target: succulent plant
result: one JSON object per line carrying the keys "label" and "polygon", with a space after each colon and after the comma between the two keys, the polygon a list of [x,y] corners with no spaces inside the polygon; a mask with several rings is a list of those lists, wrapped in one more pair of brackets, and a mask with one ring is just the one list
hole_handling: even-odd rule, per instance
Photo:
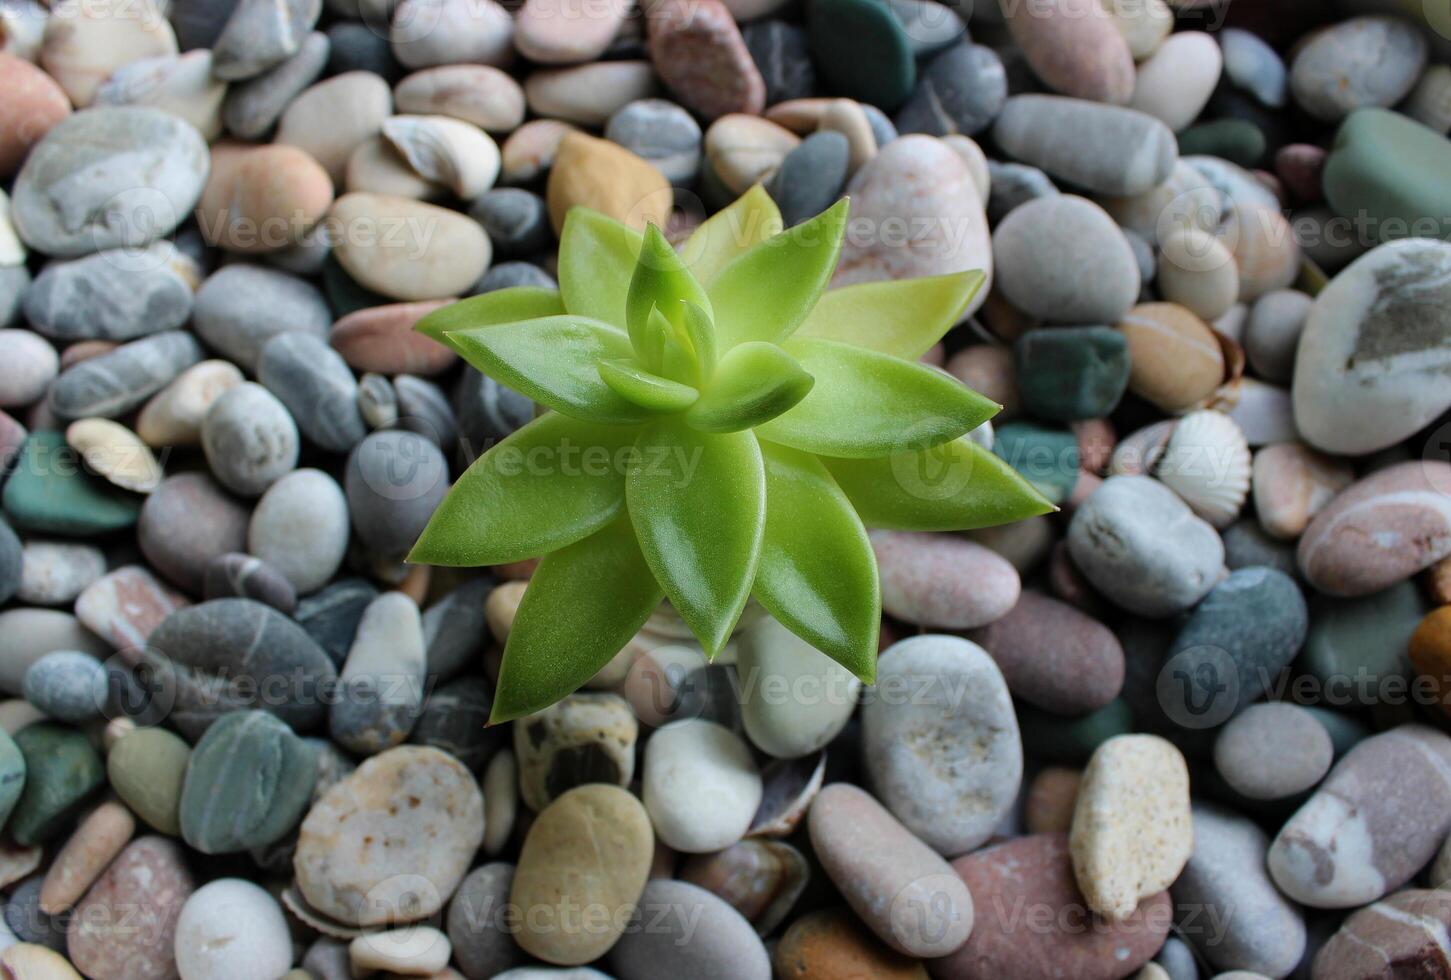
{"label": "succulent plant", "polygon": [[666,597],[710,657],[722,650],[751,596],[786,627],[869,683],[874,679],[880,607],[877,567],[866,529],[957,530],[1010,522],[1053,509],[1012,468],[965,436],[1001,408],[920,359],[957,320],[984,278],[978,271],[826,289],[838,262],[848,213],[846,201],[787,231],[770,197],[758,186],[696,229],[679,254],[654,225],[642,234],[594,211],[572,209],[561,232],[557,291],[533,287],[503,289],[458,302],[426,316],[417,327],[496,380],[530,397],[547,411],[485,452],[460,476],[409,555],[413,562],[454,566],[496,565],[542,556],[508,634],[492,716],[497,723],[545,708],[584,684],[631,639]]}

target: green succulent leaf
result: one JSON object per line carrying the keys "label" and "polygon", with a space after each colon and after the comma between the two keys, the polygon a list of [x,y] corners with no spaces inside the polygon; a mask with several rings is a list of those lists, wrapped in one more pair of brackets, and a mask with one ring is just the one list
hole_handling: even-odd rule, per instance
{"label": "green succulent leaf", "polygon": [[980,270],[971,270],[939,276],[863,283],[826,291],[798,330],[796,336],[833,340],[909,360],[919,359],[953,327],[986,278]]}
{"label": "green succulent leaf", "polygon": [[601,361],[597,367],[601,377],[611,389],[634,404],[648,411],[661,413],[678,412],[690,407],[700,397],[696,389],[649,372],[640,367],[633,359]]}
{"label": "green succulent leaf", "polygon": [[651,414],[623,397],[603,381],[597,366],[600,361],[628,358],[633,353],[626,333],[603,322],[576,315],[562,315],[469,329],[447,333],[460,355],[480,371],[540,403],[572,417],[605,423],[620,424],[644,421]]}
{"label": "green succulent leaf", "polygon": [[670,324],[679,328],[684,325],[686,313],[685,304],[693,304],[703,309],[709,318],[711,308],[708,296],[696,281],[658,227],[652,224],[647,228],[637,264],[633,272],[626,300],[626,317],[630,338],[637,354],[647,365],[654,350],[647,342],[646,331],[653,311],[658,310]]}
{"label": "green succulent leaf", "polygon": [[996,413],[1001,407],[933,367],[832,341],[796,337],[783,346],[817,382],[808,395],[791,410],[759,426],[758,435],[764,439],[822,455],[869,458],[936,445],[969,431]]}
{"label": "green succulent leaf", "polygon": [[789,354],[776,345],[762,342],[749,342],[732,348],[719,363],[714,379],[686,415],[686,421],[695,428],[712,432],[732,432],[754,427],[789,410],[807,396],[815,381]]}
{"label": "green succulent leaf", "polygon": [[506,641],[490,722],[495,725],[544,709],[584,685],[630,641],[658,605],[664,594],[644,559],[628,516],[623,515],[588,537],[546,556],[532,577]]}
{"label": "green succulent leaf", "polygon": [[750,432],[715,434],[694,430],[678,418],[665,418],[643,428],[636,444],[636,457],[626,477],[626,501],[645,559],[664,591],[710,657],[720,652],[748,600],[759,560],[766,508],[764,467],[758,442]]}
{"label": "green succulent leaf", "polygon": [[863,525],[851,504],[820,461],[814,457],[782,446],[762,445],[766,471],[767,517],[759,566],[753,592],[761,604],[786,627],[869,684],[874,682],[880,621],[880,591],[875,556]]}
{"label": "green succulent leaf", "polygon": [[707,220],[695,230],[682,250],[682,256],[698,283],[709,285],[730,262],[756,244],[780,233],[784,228],[784,222],[776,204],[760,183],[756,184],[729,206]]}
{"label": "green succulent leaf", "polygon": [[501,564],[544,555],[586,537],[616,518],[624,509],[624,452],[631,448],[636,434],[631,428],[595,424],[549,412],[520,429],[484,453],[464,472],[434,513],[407,560],[423,564],[464,567]]}
{"label": "green succulent leaf", "polygon": [[1007,463],[968,438],[963,437],[923,450],[904,452],[876,459],[820,458],[867,526],[895,530],[938,531],[965,530],[1004,524],[1052,512],[1057,509]]}
{"label": "green succulent leaf", "polygon": [[714,327],[707,313],[701,307],[687,303],[685,319],[685,337],[688,342],[695,367],[695,381],[697,386],[702,386],[709,382],[716,368],[717,362],[717,351]]}
{"label": "green succulent leaf", "polygon": [[713,305],[718,347],[723,351],[743,342],[755,340],[780,343],[804,321],[825,290],[838,261],[848,213],[848,203],[845,199],[812,219],[755,245],[729,263],[710,283],[708,290]]}
{"label": "green succulent leaf", "polygon": [[564,314],[565,310],[559,290],[538,287],[522,286],[498,290],[461,300],[436,310],[419,320],[414,326],[415,330],[459,352],[447,333],[474,328]]}
{"label": "green succulent leaf", "polygon": [[626,301],[643,240],[640,233],[598,212],[582,207],[574,207],[568,213],[561,233],[558,261],[558,278],[565,308],[570,314],[598,320],[621,329],[627,328]]}

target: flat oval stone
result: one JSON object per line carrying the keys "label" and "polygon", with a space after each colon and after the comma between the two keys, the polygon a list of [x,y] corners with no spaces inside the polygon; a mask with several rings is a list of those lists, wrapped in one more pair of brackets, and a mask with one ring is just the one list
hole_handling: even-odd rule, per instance
{"label": "flat oval stone", "polygon": [[72,0],[57,5],[55,22],[47,24],[39,53],[40,63],[59,83],[75,106],[83,108],[96,103],[100,86],[111,75],[134,61],[175,54],[177,50],[176,37],[161,5],[145,1],[127,12],[108,7],[95,7]]}
{"label": "flat oval stone", "polygon": [[175,679],[175,705],[171,717],[183,734],[195,740],[220,716],[238,708],[258,707],[277,715],[295,730],[305,731],[319,724],[327,709],[320,692],[332,685],[337,674],[331,660],[300,626],[270,607],[246,598],[213,600],[183,609],[169,616],[150,636],[146,659],[162,672],[160,677]]}
{"label": "flat oval stone", "polygon": [[300,601],[293,617],[321,647],[335,664],[341,665],[351,644],[363,612],[378,594],[378,589],[366,580],[358,578],[345,578],[325,587]]}
{"label": "flat oval stone", "polygon": [[88,586],[105,573],[107,566],[105,556],[99,549],[89,545],[30,539],[24,545],[15,597],[27,604],[49,606],[68,605]]}
{"label": "flat oval stone", "polygon": [[994,230],[992,244],[998,287],[1016,307],[1033,316],[1054,323],[1116,323],[1128,312],[1138,297],[1140,281],[1137,264],[1126,239],[1105,211],[1086,199],[1071,195],[1059,195],[1032,200],[1014,209]]}
{"label": "flat oval stone", "polygon": [[44,915],[58,915],[71,909],[76,905],[132,838],[136,827],[136,820],[124,804],[111,800],[99,805],[78,822],[76,829],[58,851],[41,884],[38,907]]}
{"label": "flat oval stone", "polygon": [[[1008,80],[1001,58],[990,48],[965,41],[936,55],[924,69],[912,96],[895,116],[896,129],[904,133],[918,132],[936,136],[944,136],[957,133],[974,136],[986,129],[1001,110],[1008,95]],[[938,17],[935,11],[927,16]]]}
{"label": "flat oval stone", "polygon": [[205,473],[179,473],[165,479],[147,499],[141,511],[138,527],[139,545],[148,562],[170,581],[194,595],[202,592],[205,569],[214,558],[225,553],[244,550],[248,510]]}
{"label": "flat oval stone", "polygon": [[1353,470],[1343,461],[1318,453],[1299,443],[1279,443],[1261,448],[1254,456],[1252,485],[1256,515],[1262,527],[1275,538],[1290,540],[1298,538],[1312,519],[1354,480]]}
{"label": "flat oval stone", "polygon": [[811,843],[826,872],[860,918],[883,941],[897,951],[913,957],[946,956],[962,946],[973,929],[974,905],[970,892],[948,863],[897,821],[871,795],[851,784],[835,783],[822,789],[811,805],[808,820]]}
{"label": "flat oval stone", "polygon": [[950,629],[968,629],[988,624],[1006,614],[1017,600],[1021,589],[1019,575],[1010,563],[992,550],[956,536],[926,532],[893,532],[873,531],[870,536],[880,570],[883,610],[907,622]]}
{"label": "flat oval stone", "polygon": [[256,372],[262,349],[273,336],[286,331],[300,331],[324,338],[334,318],[320,290],[302,278],[256,265],[236,263],[226,266],[207,278],[197,293],[194,322],[197,333],[209,346],[248,371]]}
{"label": "flat oval stone", "polygon": [[[451,754],[473,772],[484,772],[487,764],[506,739],[488,724],[493,702],[493,687],[485,678],[469,676],[440,685],[429,693],[409,735],[411,744],[431,746]],[[492,808],[496,802],[489,797],[486,772],[482,780],[486,798],[486,830],[493,820]],[[510,793],[517,794],[517,789],[511,786]]]}
{"label": "flat oval stone", "polygon": [[1118,696],[1124,681],[1124,652],[1117,638],[1107,627],[1071,606],[1036,591],[1025,591],[1007,614],[990,625],[970,632],[967,637],[984,648],[997,664],[1012,694],[1051,712],[1076,716],[1102,707]]}
{"label": "flat oval stone", "polygon": [[542,811],[550,802],[576,786],[592,782],[629,787],[635,773],[635,752],[639,726],[626,701],[617,694],[578,692],[543,710],[520,720],[514,727],[513,744],[519,770],[519,786],[522,799],[534,812]]}
{"label": "flat oval stone", "polygon": [[1178,157],[1177,143],[1168,127],[1153,117],[1136,110],[1059,96],[1019,95],[1008,98],[994,125],[993,137],[1006,154],[1062,179],[1099,194],[1128,195],[1143,193],[1167,180]]}
{"label": "flat oval stone", "polygon": [[887,5],[861,0],[832,0],[812,6],[808,12],[807,29],[817,70],[829,89],[843,96],[875,105],[886,111],[895,110],[912,92],[916,79],[914,53],[906,30]]}
{"label": "flat oval stone", "polygon": [[1198,404],[1211,395],[1224,379],[1225,365],[1223,349],[1210,327],[1183,306],[1170,303],[1147,303],[1134,306],[1116,326],[1127,338],[1131,362],[1129,389],[1167,412],[1181,412]]}
{"label": "flat oval stone", "polygon": [[546,196],[551,222],[557,234],[562,230],[566,214],[574,206],[588,207],[638,229],[653,221],[658,224],[666,220],[674,197],[665,176],[647,160],[612,142],[573,132],[562,137],[547,184]]}
{"label": "flat oval stone", "polygon": [[1334,751],[1329,733],[1308,709],[1289,703],[1273,702],[1251,705],[1225,725],[1215,742],[1214,759],[1217,771],[1235,791],[1251,799],[1272,800],[1291,796],[1312,788],[1329,771]]}
{"label": "flat oval stone", "polygon": [[[1285,824],[1269,849],[1267,865],[1277,887],[1291,899],[1314,908],[1350,908],[1373,902],[1402,886],[1434,856],[1451,822],[1451,784],[1446,775],[1451,759],[1451,738],[1429,727],[1407,724],[1363,740],[1342,758],[1312,797]],[[1409,785],[1417,788],[1412,794],[1403,790]]]}
{"label": "flat oval stone", "polygon": [[1427,42],[1415,25],[1398,17],[1368,16],[1348,19],[1316,33],[1298,50],[1290,67],[1289,86],[1296,103],[1315,118],[1334,123],[1356,109],[1367,106],[1391,107],[1408,94],[1420,75],[1427,59]]}
{"label": "flat oval stone", "polygon": [[140,505],[139,498],[85,472],[60,432],[40,431],[28,435],[18,452],[16,465],[4,485],[3,504],[6,520],[16,528],[27,531],[82,537],[113,532],[135,525]]}
{"label": "flat oval stone", "polygon": [[1121,920],[1138,908],[1142,900],[1162,891],[1178,877],[1193,849],[1188,770],[1182,754],[1167,740],[1151,735],[1126,735],[1109,739],[1097,748],[1084,771],[1079,788],[1069,839],[1075,877],[1091,910],[1110,919]]}
{"label": "flat oval stone", "polygon": [[76,724],[90,720],[100,715],[106,704],[107,674],[100,662],[90,655],[76,651],[53,651],[32,664],[25,674],[23,692],[27,701],[53,719]]}
{"label": "flat oval stone", "polygon": [[172,114],[146,107],[98,107],[95,111],[71,116],[54,126],[28,156],[14,185],[13,215],[17,231],[28,245],[49,255],[71,257],[120,246],[139,247],[170,233],[191,211],[200,196],[210,166],[206,144],[194,128]]}
{"label": "flat oval stone", "polygon": [[[737,670],[742,682],[741,713],[744,729],[752,744],[768,755],[778,758],[800,758],[824,748],[841,733],[854,711],[861,684],[854,675],[771,617],[766,617],[738,637]],[[797,699],[781,696],[783,692],[809,689],[815,690],[813,697]]]}
{"label": "flat oval stone", "polygon": [[688,719],[668,724],[657,731],[646,745],[642,783],[642,798],[659,838],[675,850],[691,853],[719,851],[745,836],[762,797],[762,782],[746,743],[731,730],[709,721]]}
{"label": "flat oval stone", "polygon": [[504,67],[512,62],[514,55],[512,44],[514,29],[513,19],[505,8],[491,1],[470,3],[459,0],[405,0],[394,13],[390,36],[393,52],[398,61],[410,68],[459,63],[479,63]]}
{"label": "flat oval stone", "polygon": [[530,60],[543,64],[569,64],[596,60],[604,53],[619,31],[630,11],[629,6],[616,0],[576,11],[573,16],[562,18],[559,6],[544,0],[533,0],[520,7],[516,18],[514,44]]}
{"label": "flat oval stone", "polygon": [[484,980],[495,977],[526,962],[527,954],[518,946],[506,924],[496,913],[509,902],[515,869],[513,864],[494,862],[475,868],[462,882],[449,905],[447,916],[447,933],[460,971],[470,980]]}
{"label": "flat oval stone", "polygon": [[1429,972],[1446,969],[1451,960],[1438,936],[1451,924],[1451,897],[1443,890],[1406,889],[1350,914],[1315,955],[1312,964],[1313,975],[1324,980],[1388,980],[1402,970]]}
{"label": "flat oval stone", "polygon": [[525,100],[522,88],[508,73],[487,65],[449,65],[422,70],[409,75],[395,86],[393,95],[397,112],[448,116],[468,122],[493,133],[511,132],[519,127],[525,117]]}
{"label": "flat oval stone", "polygon": [[321,14],[322,0],[301,0],[280,4],[259,0],[239,0],[212,47],[216,64],[213,70],[217,78],[230,81],[251,79],[295,54]]}
{"label": "flat oval stone", "polygon": [[1198,117],[1211,97],[1220,78],[1224,57],[1215,36],[1203,31],[1184,31],[1170,36],[1159,45],[1154,54],[1138,67],[1133,95],[1128,104],[1159,119],[1175,132],[1185,129]]}
{"label": "flat oval stone", "polygon": [[[684,881],[656,879],[647,883],[625,933],[609,952],[610,963],[619,974],[644,980],[666,980],[687,975],[704,980],[771,980],[771,958],[749,922],[739,912],[709,891]],[[699,914],[693,927],[680,916],[669,914],[685,907]],[[643,928],[652,916],[660,916],[657,928]]]}
{"label": "flat oval stone", "polygon": [[822,212],[839,198],[849,174],[849,142],[843,134],[832,131],[819,131],[808,136],[785,156],[766,188],[781,209],[783,225],[789,228]]}
{"label": "flat oval stone", "polygon": [[116,858],[73,911],[66,940],[71,960],[90,977],[176,976],[173,940],[184,905],[193,892],[194,883],[180,845],[159,836],[146,836],[131,842]]}
{"label": "flat oval stone", "polygon": [[1310,627],[1304,652],[1298,660],[1297,668],[1316,680],[1326,691],[1339,690],[1350,706],[1372,705],[1396,695],[1396,685],[1408,682],[1412,670],[1406,656],[1411,639],[1429,608],[1415,580],[1407,580],[1389,588],[1352,599],[1312,593],[1310,604]]}
{"label": "flat oval stone", "polygon": [[1005,11],[1008,28],[1034,74],[1050,88],[1065,95],[1101,103],[1120,104],[1128,102],[1134,93],[1135,71],[1133,57],[1126,40],[1110,16],[1090,0],[1054,0],[1039,7],[1018,6]]}
{"label": "flat oval stone", "polygon": [[255,383],[246,382],[226,392],[214,402],[203,421],[202,440],[209,466],[219,482],[235,493],[246,497],[257,496],[297,465],[299,450],[299,438],[296,424],[284,405],[267,389]]}
{"label": "flat oval stone", "polygon": [[112,250],[47,266],[26,291],[23,308],[28,322],[36,331],[61,341],[93,339],[124,341],[182,326],[190,316],[193,298],[191,283],[177,270],[176,248],[168,243],[154,243],[142,251]]}
{"label": "flat oval stone", "polygon": [[445,305],[444,301],[388,304],[357,310],[344,316],[335,323],[329,340],[354,370],[390,374],[437,375],[458,361],[453,351],[436,341],[413,330],[414,325],[425,315]]}
{"label": "flat oval stone", "polygon": [[[537,913],[514,937],[527,953],[552,964],[574,965],[591,962],[609,950],[620,937],[646,885],[654,847],[654,836],[645,809],[635,797],[619,787],[596,784],[578,787],[562,795],[537,816],[525,839],[510,892],[510,904]],[[608,915],[588,926],[571,910],[586,907],[602,908]],[[589,876],[577,873],[582,864],[593,869]]]}
{"label": "flat oval stone", "polygon": [[1309,443],[1329,453],[1359,455],[1395,444],[1436,419],[1451,403],[1445,388],[1432,380],[1446,367],[1451,318],[1442,314],[1451,298],[1451,243],[1417,238],[1380,245],[1348,266],[1317,296],[1304,325],[1295,362],[1293,389],[1296,425]]}
{"label": "flat oval stone", "polygon": [[72,105],[63,90],[51,76],[29,61],[9,53],[0,53],[0,84],[11,96],[0,110],[0,178],[13,176],[31,147],[53,126],[70,114]]}
{"label": "flat oval stone", "polygon": [[353,527],[363,542],[380,555],[401,557],[411,548],[449,487],[448,465],[439,449],[429,440],[415,433],[403,431],[374,432],[355,448],[349,458],[345,486]]}
{"label": "flat oval stone", "polygon": [[934,972],[958,980],[999,980],[1004,977],[1050,975],[1056,971],[1083,980],[1112,980],[1125,976],[1147,977],[1132,972],[1149,961],[1161,945],[1173,919],[1173,906],[1166,891],[1145,899],[1128,917],[1120,921],[1093,919],[1091,928],[1081,926],[1092,915],[1074,878],[1067,837],[1059,832],[1024,836],[957,858],[951,865],[969,888],[976,906],[983,909],[1051,910],[1052,915],[1033,920],[1040,924],[1024,928],[1008,915],[980,915],[966,943],[956,953],[934,964]]}
{"label": "flat oval stone", "polygon": [[316,752],[273,714],[257,710],[232,712],[217,719],[195,745],[188,763],[180,801],[181,835],[190,846],[206,854],[234,853],[267,846],[284,837],[300,820],[311,799],[318,771]]}
{"label": "flat oval stone", "polygon": [[0,387],[0,405],[13,408],[27,406],[42,398],[59,372],[59,355],[51,344],[41,337],[26,329],[0,330]]}
{"label": "flat oval stone", "polygon": [[303,38],[297,51],[287,59],[251,79],[231,85],[222,109],[222,120],[228,132],[244,139],[259,139],[267,134],[290,102],[317,79],[327,64],[332,49],[328,34],[312,31]]}
{"label": "flat oval stone", "polygon": [[365,609],[352,645],[339,676],[338,696],[329,709],[329,731],[335,742],[358,755],[371,755],[404,742],[421,712],[426,676],[424,641],[418,608],[411,598],[394,590],[378,597]]}
{"label": "flat oval stone", "polygon": [[250,555],[230,552],[218,556],[209,563],[204,575],[203,594],[206,599],[243,597],[262,602],[288,615],[296,607],[296,590],[283,574],[265,561]]}
{"label": "flat oval stone", "polygon": [[657,74],[681,103],[708,121],[730,113],[759,114],[765,107],[766,85],[750,54],[728,7],[719,0],[690,1],[668,0],[654,8],[647,24],[649,50]]}
{"label": "flat oval stone", "polygon": [[[879,657],[876,687],[869,694],[862,711],[863,752],[866,769],[884,805],[912,832],[940,853],[951,855],[971,851],[987,840],[1012,807],[1022,778],[1023,758],[1017,723],[1008,689],[991,657],[973,642],[954,637],[928,635],[897,642]],[[962,753],[971,751],[974,766],[960,766]]]}
{"label": "flat oval stone", "polygon": [[52,387],[49,404],[56,415],[64,419],[93,417],[116,418],[138,407],[183,371],[203,359],[202,348],[190,333],[174,330],[159,333],[128,343],[71,367],[62,373]]}
{"label": "flat oval stone", "polygon": [[176,923],[176,966],[181,980],[207,980],[211,978],[244,976],[253,971],[260,976],[278,976],[287,971],[293,957],[288,923],[278,902],[270,893],[254,883],[236,878],[218,878],[199,888],[187,900]]}
{"label": "flat oval stone", "polygon": [[[629,103],[611,116],[603,132],[607,140],[619,144],[650,163],[675,186],[689,185],[699,173],[702,150],[702,131],[693,116],[681,106],[663,99],[646,99]],[[490,227],[490,236],[498,250],[502,242]]]}
{"label": "flat oval stone", "polygon": [[105,782],[105,765],[84,734],[73,728],[47,722],[27,726],[15,735],[14,740],[25,760],[24,788],[6,825],[9,836],[22,847],[43,843],[62,831],[89,796]]}
{"label": "flat oval stone", "polygon": [[140,728],[122,737],[108,753],[106,763],[108,780],[122,801],[142,820],[157,831],[172,836],[181,835],[180,806],[191,748],[179,736],[164,728]]}
{"label": "flat oval stone", "polygon": [[213,173],[196,211],[199,227],[205,239],[231,252],[275,256],[307,242],[309,234],[327,234],[316,226],[334,200],[331,178],[321,164],[302,148],[281,143],[230,151],[237,155],[224,165],[217,158],[226,144],[218,144],[214,152]]}
{"label": "flat oval stone", "polygon": [[201,362],[184,371],[146,403],[136,417],[136,433],[151,447],[200,445],[201,424],[210,405],[226,390],[241,383],[244,379],[241,371],[229,361],[212,359]]}
{"label": "flat oval stone", "polygon": [[[462,294],[481,276],[489,261],[491,252],[487,236],[476,222],[457,212],[402,198],[356,193],[342,196],[333,206],[329,219],[342,229],[334,253],[346,271],[363,286],[400,301],[437,299]],[[367,235],[361,229],[372,227],[378,233]],[[391,229],[392,239],[385,242],[385,229]]]}
{"label": "flat oval stone", "polygon": [[[302,823],[294,861],[297,888],[314,909],[344,924],[365,926],[420,920],[441,910],[458,885],[484,836],[483,798],[474,779],[458,761],[437,749],[402,745],[365,760],[356,771],[332,786],[314,805]],[[534,833],[545,822],[543,813],[534,824]],[[644,849],[648,865],[648,838]]]}
{"label": "flat oval stone", "polygon": [[366,430],[357,405],[357,385],[351,370],[339,354],[317,335],[293,331],[276,335],[264,346],[258,365],[258,380],[278,398],[293,416],[302,435],[323,449],[335,453],[347,452],[365,436]]}
{"label": "flat oval stone", "polygon": [[349,536],[347,501],[335,480],[319,469],[302,469],[282,476],[259,500],[246,533],[246,550],[278,570],[300,594],[311,593],[325,585],[340,566],[346,552]]}
{"label": "flat oval stone", "polygon": [[814,911],[795,919],[782,936],[772,958],[778,974],[784,980],[808,980],[820,976],[869,976],[886,980],[922,980],[926,972],[920,963],[889,948],[861,928],[859,921],[848,908],[836,908]]}
{"label": "flat oval stone", "polygon": [[1451,514],[1444,488],[1451,486],[1451,465],[1430,459],[1397,464],[1377,471],[1350,486],[1319,512],[1300,539],[1297,555],[1299,568],[1313,587],[1336,596],[1359,596],[1381,591],[1413,575],[1451,553]]}
{"label": "flat oval stone", "polygon": [[392,97],[387,81],[369,71],[348,71],[312,85],[295,98],[282,113],[274,140],[278,143],[299,147],[318,162],[339,187],[343,184],[348,160],[356,147],[379,132],[383,121],[392,111]]}

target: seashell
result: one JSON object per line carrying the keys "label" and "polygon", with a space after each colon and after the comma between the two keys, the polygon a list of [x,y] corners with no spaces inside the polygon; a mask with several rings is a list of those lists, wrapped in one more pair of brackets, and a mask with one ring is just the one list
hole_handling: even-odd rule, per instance
{"label": "seashell", "polygon": [[445,116],[427,115],[398,115],[385,120],[382,125],[383,135],[421,177],[448,187],[462,200],[471,200],[492,187],[500,174],[501,156],[498,146],[488,134],[472,124]]}
{"label": "seashell", "polygon": [[826,756],[823,751],[813,755],[792,759],[775,760],[762,771],[763,792],[762,800],[747,832],[748,837],[782,838],[790,835],[804,816],[824,781]]}
{"label": "seashell", "polygon": [[1172,489],[1201,517],[1217,528],[1224,528],[1234,521],[1243,507],[1250,488],[1252,465],[1250,452],[1245,436],[1236,423],[1225,414],[1210,410],[1192,412],[1178,421],[1161,458],[1153,469],[1153,475]]}
{"label": "seashell", "polygon": [[697,885],[719,896],[744,916],[762,937],[771,933],[786,917],[807,886],[810,876],[809,864],[797,849],[782,841],[748,838],[716,853],[691,856],[680,870],[680,879]]}
{"label": "seashell", "polygon": [[1138,430],[1126,437],[1114,448],[1108,467],[1108,475],[1141,475],[1150,473],[1161,458],[1177,424],[1178,419],[1167,419]]}
{"label": "seashell", "polygon": [[374,135],[361,142],[349,156],[344,177],[348,192],[374,193],[425,201],[436,200],[444,195],[444,188],[418,174],[395,148],[382,135]]}
{"label": "seashell", "polygon": [[37,61],[43,41],[46,24],[49,15],[46,7],[31,0],[0,0],[0,52],[31,62]]}
{"label": "seashell", "polygon": [[148,446],[133,432],[117,422],[102,418],[85,418],[72,423],[66,429],[66,441],[81,457],[88,468],[116,486],[138,493],[149,494],[158,487],[164,476],[162,467]]}
{"label": "seashell", "polygon": [[369,930],[340,923],[319,912],[308,904],[294,880],[281,892],[279,897],[282,904],[303,924],[326,936],[336,939],[350,940],[365,934]]}
{"label": "seashell", "polygon": [[213,60],[210,50],[198,49],[179,55],[165,55],[143,59],[124,66],[113,73],[97,89],[93,105],[146,105],[172,112],[197,128],[207,140],[215,139],[222,131],[221,109],[228,85],[212,76]]}

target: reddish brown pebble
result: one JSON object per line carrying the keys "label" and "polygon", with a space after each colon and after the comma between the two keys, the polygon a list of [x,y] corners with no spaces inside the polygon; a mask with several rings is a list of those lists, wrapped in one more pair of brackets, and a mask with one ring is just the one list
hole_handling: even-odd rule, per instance
{"label": "reddish brown pebble", "polygon": [[1014,695],[1049,712],[1067,715],[1082,714],[1102,706],[1117,697],[1124,683],[1124,650],[1110,629],[1066,604],[1038,592],[1024,591],[1015,606],[1004,616],[987,626],[967,633],[967,637],[982,646],[993,657]]}
{"label": "reddish brown pebble", "polygon": [[775,973],[783,980],[824,980],[830,978],[873,980],[926,980],[927,973],[922,963],[897,953],[875,940],[848,909],[828,909],[810,913],[795,920],[783,936],[775,952],[774,961]]}
{"label": "reddish brown pebble", "polygon": [[1409,889],[1360,910],[1351,915],[1315,956],[1311,973],[1316,980],[1397,980],[1401,978],[1437,978],[1451,975],[1451,951],[1445,938],[1451,927],[1451,891]]}
{"label": "reddish brown pebble", "polygon": [[1134,61],[1127,42],[1110,15],[1103,12],[1096,0],[1047,0],[1036,4],[1016,4],[1005,7],[1009,29],[1033,72],[1051,88],[1065,95],[1088,100],[1122,105],[1128,103],[1134,94],[1136,75]]}
{"label": "reddish brown pebble", "polygon": [[1065,833],[1070,829],[1081,777],[1081,771],[1060,767],[1046,767],[1036,776],[1030,785],[1025,802],[1024,815],[1026,828],[1030,834]]}
{"label": "reddish brown pebble", "polygon": [[160,836],[141,837],[126,847],[76,907],[66,938],[71,961],[87,976],[107,980],[173,980],[178,974],[173,950],[177,919],[194,886],[181,846]]}
{"label": "reddish brown pebble", "polygon": [[391,304],[355,311],[333,324],[330,336],[331,344],[355,371],[394,375],[403,373],[430,376],[446,371],[455,361],[456,355],[441,344],[412,330],[418,320],[453,300],[436,300]]}
{"label": "reddish brown pebble", "polygon": [[190,604],[185,598],[162,583],[142,565],[129,565],[114,570],[87,587],[75,601],[76,616],[85,626],[120,650],[140,650],[151,633],[168,615]]}
{"label": "reddish brown pebble", "polygon": [[1322,197],[1321,180],[1322,172],[1327,155],[1326,150],[1318,146],[1307,144],[1291,144],[1280,148],[1275,157],[1275,172],[1284,187],[1297,202],[1306,204],[1318,202]]}
{"label": "reddish brown pebble", "polygon": [[29,62],[8,54],[0,53],[0,91],[5,95],[0,101],[0,178],[8,178],[16,173],[30,148],[46,134],[50,128],[70,114],[71,105],[63,90],[48,74]]}
{"label": "reddish brown pebble", "polygon": [[111,800],[97,807],[79,823],[75,831],[56,855],[45,876],[40,895],[40,910],[49,915],[57,915],[74,906],[127,843],[135,831],[136,821],[124,804]]}
{"label": "reddish brown pebble", "polygon": [[666,0],[652,9],[648,21],[650,53],[657,73],[679,101],[709,121],[730,113],[761,114],[766,100],[765,83],[728,8],[719,0]]}

